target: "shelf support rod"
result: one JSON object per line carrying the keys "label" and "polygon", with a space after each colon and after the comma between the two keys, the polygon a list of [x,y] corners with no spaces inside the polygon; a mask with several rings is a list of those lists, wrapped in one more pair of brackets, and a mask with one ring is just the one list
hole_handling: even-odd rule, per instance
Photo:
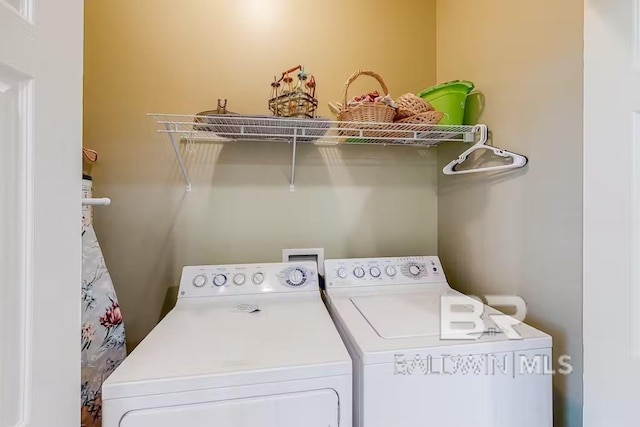
{"label": "shelf support rod", "polygon": [[186,191],[191,193],[192,188],[191,183],[182,158],[180,154],[178,146],[175,140],[174,135],[172,132],[170,124],[166,123],[165,126],[168,132],[169,137],[174,151],[178,161],[181,171],[186,183]]}
{"label": "shelf support rod", "polygon": [[291,170],[290,187],[290,191],[295,191],[295,168],[296,162],[297,140],[297,128],[294,128],[294,132],[292,144],[292,161]]}

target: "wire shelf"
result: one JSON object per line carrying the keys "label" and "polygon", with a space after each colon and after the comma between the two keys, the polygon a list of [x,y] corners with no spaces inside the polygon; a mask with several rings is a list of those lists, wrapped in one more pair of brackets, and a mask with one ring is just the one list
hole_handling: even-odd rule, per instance
{"label": "wire shelf", "polygon": [[364,144],[434,146],[444,142],[460,141],[473,142],[478,132],[475,126],[452,126],[398,123],[372,123],[331,121],[327,119],[302,119],[261,116],[212,115],[208,116],[149,114],[159,125],[158,132],[172,134],[189,141],[212,141],[217,142],[233,140],[251,140],[312,143],[319,144]]}
{"label": "wire shelf", "polygon": [[296,147],[297,143],[310,143],[318,145],[334,145],[345,144],[364,145],[432,147],[445,142],[475,142],[482,134],[481,126],[459,126],[395,123],[370,123],[333,121],[325,118],[309,119],[286,118],[267,116],[215,115],[200,116],[193,115],[155,114],[151,113],[147,115],[155,120],[158,127],[157,132],[169,135],[183,175],[187,183],[187,191],[191,191],[191,183],[178,147],[178,141],[220,143],[234,141],[286,142],[293,144],[292,170],[290,188],[294,190]]}

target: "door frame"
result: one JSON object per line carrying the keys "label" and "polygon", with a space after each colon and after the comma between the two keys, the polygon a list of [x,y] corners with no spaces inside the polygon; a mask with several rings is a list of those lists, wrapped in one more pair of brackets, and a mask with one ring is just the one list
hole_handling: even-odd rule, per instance
{"label": "door frame", "polygon": [[584,0],[584,90],[583,273],[583,341],[584,349],[583,420],[586,427],[606,425],[632,426],[640,390],[640,140],[640,0]]}

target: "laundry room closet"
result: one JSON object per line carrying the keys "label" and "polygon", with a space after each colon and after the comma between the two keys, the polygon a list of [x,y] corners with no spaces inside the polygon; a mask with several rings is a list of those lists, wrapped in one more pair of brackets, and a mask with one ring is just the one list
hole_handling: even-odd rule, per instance
{"label": "laundry room closet", "polygon": [[[117,294],[127,333],[127,348],[132,350],[156,324],[174,299],[183,266],[280,261],[283,248],[323,248],[327,258],[438,255],[452,287],[473,295],[518,295],[527,302],[527,322],[554,337],[554,355],[571,355],[573,374],[554,376],[555,426],[582,426],[582,137],[583,1],[459,0],[370,0],[295,2],[288,0],[110,0],[85,0],[84,143],[101,154],[92,171],[94,196],[111,198],[111,206],[94,211],[94,224]],[[184,116],[218,108],[218,100],[226,100],[226,110],[239,114],[267,115],[273,77],[298,64],[315,77],[319,117],[336,120],[327,103],[342,102],[346,81],[355,70],[371,70],[380,75],[394,98],[453,80],[466,80],[475,83],[479,121],[490,129],[489,144],[528,157],[527,166],[505,171],[446,176],[442,169],[470,146],[462,142],[444,142],[435,147],[374,144],[298,144],[292,172],[292,144],[254,140],[238,142],[186,142],[175,136],[176,152],[166,131],[150,113]],[[380,88],[379,81],[362,75],[348,89],[350,97]],[[190,187],[188,192],[180,161],[188,173]]]}

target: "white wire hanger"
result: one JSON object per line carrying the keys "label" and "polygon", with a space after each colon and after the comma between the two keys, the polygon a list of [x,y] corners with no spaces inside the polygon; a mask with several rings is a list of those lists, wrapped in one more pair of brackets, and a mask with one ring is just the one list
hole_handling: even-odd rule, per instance
{"label": "white wire hanger", "polygon": [[[479,141],[443,168],[444,175],[453,175],[475,173],[507,170],[521,168],[527,164],[528,160],[525,156],[495,147],[486,144],[488,140],[488,129],[486,125],[477,125],[480,135]],[[495,156],[512,159],[512,163],[503,165],[478,168],[461,170],[455,168],[465,162],[469,155],[479,150],[491,150]]]}

